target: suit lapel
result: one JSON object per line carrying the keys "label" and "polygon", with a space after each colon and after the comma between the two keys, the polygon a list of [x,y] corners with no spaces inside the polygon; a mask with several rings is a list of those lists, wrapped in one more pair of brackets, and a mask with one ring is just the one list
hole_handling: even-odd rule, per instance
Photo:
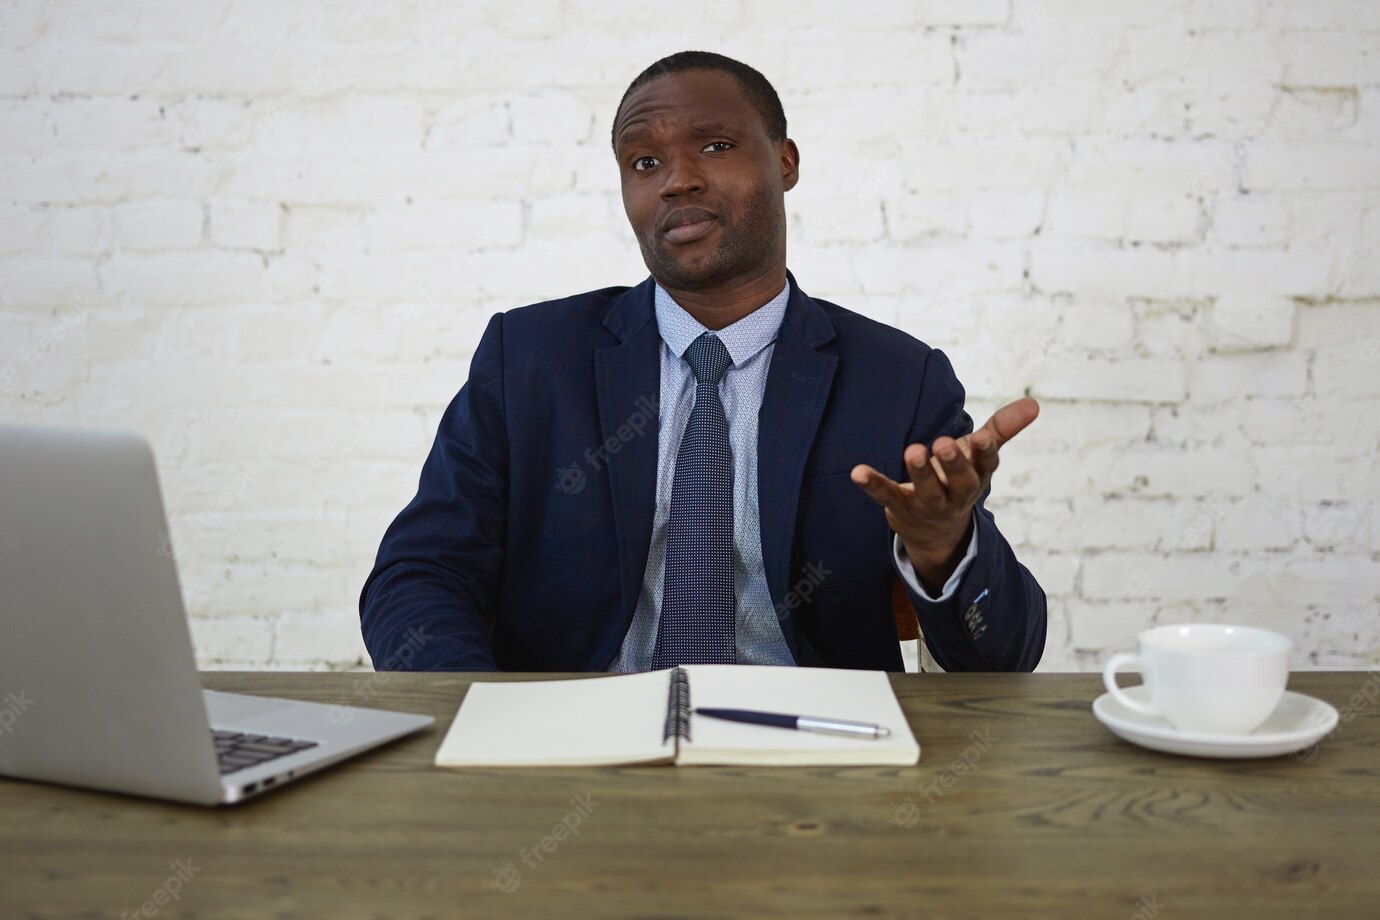
{"label": "suit lapel", "polygon": [[[599,420],[604,443],[619,445],[616,452],[606,451],[620,566],[620,580],[624,607],[620,640],[634,613],[649,548],[655,508],[660,396],[660,339],[653,309],[653,283],[651,277],[614,300],[603,322],[621,341],[617,344],[594,351]],[[652,424],[625,440],[619,438],[619,429],[639,414],[643,417],[650,412]]]}
{"label": "suit lapel", "polygon": [[[759,419],[758,465],[759,507],[764,568],[769,590],[778,611],[787,610],[782,602],[793,579],[789,566],[803,471],[825,407],[838,360],[836,356],[822,353],[817,348],[835,337],[833,326],[824,310],[797,287],[794,277],[788,274],[792,289],[774,349]],[[785,636],[799,659],[792,629],[784,629]]]}

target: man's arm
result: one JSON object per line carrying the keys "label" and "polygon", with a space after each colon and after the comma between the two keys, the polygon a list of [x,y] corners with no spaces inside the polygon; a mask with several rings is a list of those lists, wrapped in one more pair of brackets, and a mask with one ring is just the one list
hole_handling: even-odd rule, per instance
{"label": "man's arm", "polygon": [[[903,579],[932,657],[947,670],[1032,671],[1042,655],[1046,632],[1046,599],[1036,580],[1018,561],[985,505],[1000,448],[1033,420],[1038,409],[1033,400],[1021,400],[1001,409],[976,433],[964,408],[964,391],[942,351],[930,351],[905,458],[911,482],[899,484],[865,464],[854,469],[853,480],[887,510],[887,517],[927,594],[916,592],[908,579]],[[977,549],[960,574],[957,589],[932,599],[955,573],[973,539]]]}
{"label": "man's arm", "polygon": [[1047,624],[1046,596],[1034,577],[1017,559],[986,507],[976,509],[978,551],[950,598],[936,602],[906,586],[930,654],[945,671],[1032,671],[1043,654]]}
{"label": "man's arm", "polygon": [[444,413],[433,447],[422,469],[417,494],[390,525],[381,543],[375,565],[360,594],[362,636],[377,670],[497,670],[485,615],[494,610],[506,539],[508,468],[508,446],[503,404],[503,347],[501,313],[491,319],[472,360],[469,379]]}

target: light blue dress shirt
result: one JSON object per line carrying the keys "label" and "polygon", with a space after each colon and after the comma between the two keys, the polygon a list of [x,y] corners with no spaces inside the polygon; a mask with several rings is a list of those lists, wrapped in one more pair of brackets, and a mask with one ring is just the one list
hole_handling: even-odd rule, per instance
{"label": "light blue dress shirt", "polygon": [[[736,606],[736,659],[738,664],[795,665],[795,661],[786,642],[767,585],[761,546],[757,469],[758,420],[775,341],[788,302],[789,281],[780,293],[755,311],[721,330],[710,331],[679,305],[659,283],[655,287],[655,313],[661,340],[657,487],[652,536],[635,614],[618,654],[608,668],[615,672],[643,671],[651,666],[660,617],[665,571],[667,532],[676,457],[694,403],[695,377],[683,353],[705,331],[721,338],[733,362],[719,382],[720,395],[729,424],[734,478],[734,554]],[[923,598],[931,597],[919,582],[899,540],[893,538],[893,562],[903,579]],[[943,602],[952,595],[978,549],[975,527],[967,553],[934,602]]]}

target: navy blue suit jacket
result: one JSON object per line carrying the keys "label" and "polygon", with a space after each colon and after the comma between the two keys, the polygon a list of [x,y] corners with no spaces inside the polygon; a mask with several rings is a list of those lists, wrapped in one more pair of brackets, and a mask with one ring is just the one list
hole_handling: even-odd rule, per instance
{"label": "navy blue suit jacket", "polygon": [[[635,610],[651,539],[657,472],[660,347],[651,278],[632,288],[613,287],[494,315],[475,352],[468,380],[445,412],[414,497],[387,530],[360,599],[363,637],[377,669],[569,671],[605,671],[621,646]],[[905,446],[972,431],[962,389],[945,355],[896,329],[803,293],[790,276],[790,295],[771,361],[759,424],[759,497],[765,577],[786,639],[799,665],[902,670],[891,596],[896,577],[885,513],[851,481],[850,470],[862,461],[903,482]],[[951,600],[939,603],[911,594],[930,654],[948,670],[1031,670],[1042,655],[1046,630],[1045,597],[980,502],[976,516],[980,551]]]}

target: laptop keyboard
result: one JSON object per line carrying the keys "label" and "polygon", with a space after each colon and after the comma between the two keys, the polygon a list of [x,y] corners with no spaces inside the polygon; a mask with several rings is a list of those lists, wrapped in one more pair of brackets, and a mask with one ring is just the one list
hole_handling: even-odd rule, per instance
{"label": "laptop keyboard", "polygon": [[242,733],[226,730],[212,729],[220,774],[225,775],[275,759],[317,746],[317,742],[281,737]]}

